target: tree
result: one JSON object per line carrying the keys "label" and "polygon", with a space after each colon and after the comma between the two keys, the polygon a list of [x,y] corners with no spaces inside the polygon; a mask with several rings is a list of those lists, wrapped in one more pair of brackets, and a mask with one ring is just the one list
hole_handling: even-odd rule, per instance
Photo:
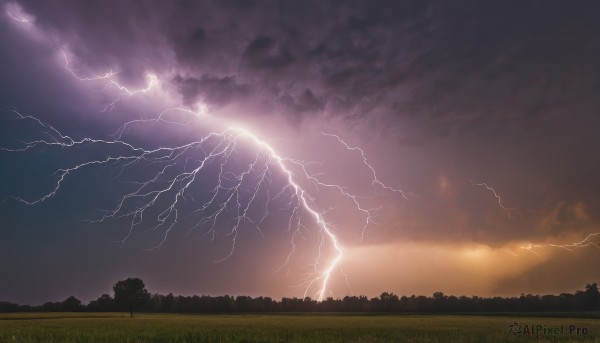
{"label": "tree", "polygon": [[89,311],[106,312],[115,311],[116,309],[115,302],[113,298],[109,295],[108,294],[104,294],[101,296],[96,300],[91,301],[87,306]]}
{"label": "tree", "polygon": [[71,296],[62,302],[62,307],[64,311],[72,312],[81,311],[83,307],[82,306],[81,301],[73,296]]}
{"label": "tree", "polygon": [[596,310],[600,309],[600,290],[599,292],[597,283],[591,283],[593,284],[588,284],[587,283],[585,292],[586,306],[586,310]]}
{"label": "tree", "polygon": [[133,317],[133,311],[144,306],[151,296],[146,289],[143,281],[138,278],[129,278],[118,282],[113,286],[114,294],[114,300],[121,309],[126,310],[130,312],[130,317]]}
{"label": "tree", "polygon": [[386,311],[395,311],[399,308],[400,301],[399,297],[393,293],[383,292],[380,296],[379,300],[381,305],[381,310]]}

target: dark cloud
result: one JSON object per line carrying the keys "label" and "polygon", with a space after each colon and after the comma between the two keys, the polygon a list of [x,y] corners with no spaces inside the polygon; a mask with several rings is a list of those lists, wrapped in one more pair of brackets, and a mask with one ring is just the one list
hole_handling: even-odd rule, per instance
{"label": "dark cloud", "polygon": [[[24,2],[25,9],[35,15],[39,24],[56,33],[85,63],[99,67],[118,66],[123,78],[132,82],[141,82],[145,69],[178,71],[188,79],[219,79],[232,77],[275,102],[289,102],[289,97],[300,98],[306,88],[320,95],[327,106],[317,106],[321,110],[327,108],[337,115],[367,115],[374,111],[395,113],[405,120],[428,125],[435,133],[466,132],[481,128],[483,119],[501,118],[526,128],[536,127],[543,118],[575,108],[580,112],[587,112],[598,103],[586,103],[600,85],[600,46],[593,37],[600,31],[600,26],[593,16],[596,4],[567,5],[558,1],[528,3],[489,1],[462,3],[408,1],[395,3],[368,1],[341,5],[334,2],[317,2],[300,5],[292,2],[188,2],[132,4],[128,3],[63,1],[59,3]],[[215,105],[223,105],[223,100],[249,102],[244,91],[239,99],[231,94],[229,88],[217,86],[206,100],[216,99]],[[288,106],[293,117],[304,111],[304,106]],[[181,87],[185,99],[198,97],[190,94],[193,87]],[[197,92],[205,92],[204,88],[198,87]]]}
{"label": "dark cloud", "polygon": [[192,78],[183,78],[180,76],[175,77],[173,81],[178,88],[186,105],[192,105],[200,99],[206,103],[222,106],[234,101],[238,101],[252,94],[253,90],[251,86],[247,84],[238,84],[235,77],[231,76],[220,78],[209,75],[203,75],[200,79]]}
{"label": "dark cloud", "polygon": [[321,111],[324,107],[324,100],[313,93],[310,89],[306,89],[305,91],[301,93],[299,97],[294,101],[296,111],[300,112],[317,111]]}
{"label": "dark cloud", "polygon": [[276,71],[281,69],[293,63],[295,59],[288,46],[284,44],[277,44],[273,38],[266,36],[259,36],[249,44],[242,58],[242,64],[246,65],[250,68],[261,70],[268,69]]}

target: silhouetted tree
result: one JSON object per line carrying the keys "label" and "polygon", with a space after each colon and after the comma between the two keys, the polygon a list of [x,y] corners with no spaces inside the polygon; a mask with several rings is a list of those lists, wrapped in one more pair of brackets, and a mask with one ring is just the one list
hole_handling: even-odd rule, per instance
{"label": "silhouetted tree", "polygon": [[6,302],[2,301],[1,303],[0,301],[0,312],[18,312],[19,310],[19,305],[15,303]]}
{"label": "silhouetted tree", "polygon": [[600,292],[599,292],[597,283],[591,283],[593,284],[588,284],[587,283],[585,292],[586,304],[587,305],[585,309],[588,310],[600,310]]}
{"label": "silhouetted tree", "polygon": [[150,295],[146,289],[143,281],[138,278],[128,278],[128,279],[117,282],[113,287],[115,301],[120,308],[130,312],[130,317],[133,317],[134,310],[142,308],[149,299]]}
{"label": "silhouetted tree", "polygon": [[46,302],[41,306],[41,310],[47,312],[59,312],[63,311],[63,303],[59,302]]}
{"label": "silhouetted tree", "polygon": [[386,311],[397,311],[398,308],[400,303],[399,297],[393,293],[383,292],[380,296],[379,300],[381,301],[379,303],[381,307],[381,310]]}
{"label": "silhouetted tree", "polygon": [[91,301],[88,305],[87,307],[89,311],[104,312],[116,311],[118,309],[114,300],[111,296],[107,294],[104,294],[101,296],[96,300]]}
{"label": "silhouetted tree", "polygon": [[83,308],[80,300],[73,296],[70,296],[62,302],[62,309],[65,311],[72,312],[81,311]]}

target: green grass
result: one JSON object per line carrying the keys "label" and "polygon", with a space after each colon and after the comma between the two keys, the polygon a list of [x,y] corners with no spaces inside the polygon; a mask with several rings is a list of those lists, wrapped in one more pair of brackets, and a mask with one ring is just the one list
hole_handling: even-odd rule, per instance
{"label": "green grass", "polygon": [[[22,313],[18,314],[0,314],[0,342],[191,342],[564,342],[575,341],[600,342],[600,320],[575,318],[547,318],[492,316],[415,315],[361,315],[314,314],[200,315],[138,314],[131,320],[125,313]],[[508,332],[508,325],[514,321],[524,324],[559,325],[575,325],[588,328],[589,332],[587,336],[554,336],[542,335],[514,336]]]}

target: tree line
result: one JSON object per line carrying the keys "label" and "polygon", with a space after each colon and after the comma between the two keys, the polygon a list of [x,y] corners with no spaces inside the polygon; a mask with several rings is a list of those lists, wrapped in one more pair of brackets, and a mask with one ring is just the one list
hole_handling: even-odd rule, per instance
{"label": "tree line", "polygon": [[105,294],[85,305],[79,300],[72,296],[61,302],[48,302],[39,306],[21,305],[8,302],[0,302],[0,312],[52,312],[71,311],[108,312],[123,311],[130,312],[132,317],[134,311],[165,313],[198,313],[273,312],[404,312],[445,313],[468,312],[550,312],[573,311],[600,311],[600,294],[597,283],[587,284],[585,289],[572,293],[563,293],[559,295],[541,295],[522,294],[518,297],[496,297],[460,296],[446,295],[439,291],[430,296],[399,296],[392,293],[384,292],[378,297],[369,298],[365,296],[347,296],[335,299],[330,297],[320,302],[310,298],[283,298],[278,301],[269,297],[227,296],[183,296],[152,294],[148,293],[142,280],[136,278],[120,281],[113,287],[114,295]]}

